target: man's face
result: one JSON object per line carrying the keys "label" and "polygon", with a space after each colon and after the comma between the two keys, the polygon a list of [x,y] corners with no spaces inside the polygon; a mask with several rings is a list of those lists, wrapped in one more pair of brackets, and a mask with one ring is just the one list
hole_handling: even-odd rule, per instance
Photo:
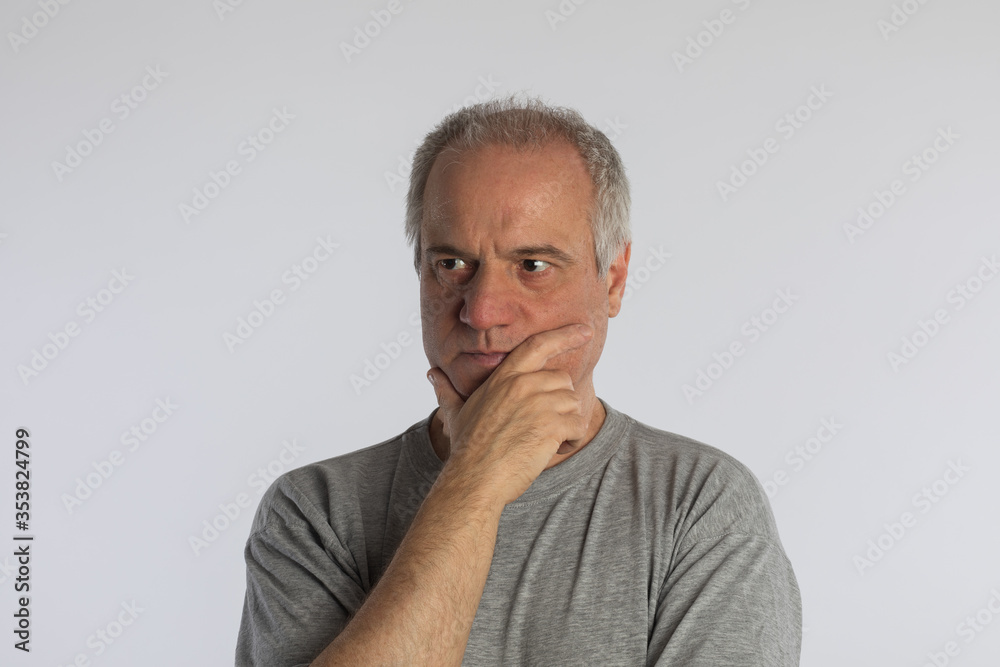
{"label": "man's face", "polygon": [[562,141],[545,144],[541,149],[522,150],[496,145],[461,153],[446,149],[434,163],[426,185],[421,233],[421,308],[425,351],[431,365],[441,368],[464,399],[483,383],[502,359],[473,354],[477,351],[508,352],[535,333],[574,323],[588,324],[595,332],[587,344],[552,358],[544,368],[566,370],[578,391],[593,394],[592,372],[600,356],[606,336],[608,318],[618,314],[625,283],[629,249],[616,260],[604,281],[598,280],[593,238],[587,216],[593,197],[593,186],[583,160],[572,145]]}

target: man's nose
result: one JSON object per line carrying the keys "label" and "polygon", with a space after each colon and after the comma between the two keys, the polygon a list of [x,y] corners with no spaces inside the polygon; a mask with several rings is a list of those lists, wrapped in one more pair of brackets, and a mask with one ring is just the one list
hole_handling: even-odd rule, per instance
{"label": "man's nose", "polygon": [[477,269],[475,274],[464,287],[463,294],[464,303],[460,316],[462,322],[477,330],[485,330],[510,323],[515,304],[516,292],[513,278],[500,266],[487,266],[484,262]]}

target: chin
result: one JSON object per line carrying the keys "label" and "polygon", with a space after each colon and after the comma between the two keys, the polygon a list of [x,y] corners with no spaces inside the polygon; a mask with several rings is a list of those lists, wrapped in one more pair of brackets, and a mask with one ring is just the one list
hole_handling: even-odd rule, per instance
{"label": "chin", "polygon": [[488,372],[479,377],[473,376],[466,374],[459,374],[455,376],[449,375],[453,386],[462,398],[466,400],[488,379],[492,372]]}
{"label": "chin", "polygon": [[467,380],[461,383],[461,386],[456,386],[458,393],[462,396],[463,400],[467,400],[485,381],[486,377],[478,381],[471,380]]}

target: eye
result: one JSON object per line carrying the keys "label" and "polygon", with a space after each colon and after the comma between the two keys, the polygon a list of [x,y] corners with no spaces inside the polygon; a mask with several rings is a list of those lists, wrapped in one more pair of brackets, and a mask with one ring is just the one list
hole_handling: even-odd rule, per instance
{"label": "eye", "polygon": [[442,266],[446,271],[450,271],[454,268],[464,268],[460,266],[458,267],[452,267],[447,265],[447,263],[460,263],[463,265],[465,264],[464,260],[456,258],[451,258],[447,259],[439,260],[438,264]]}
{"label": "eye", "polygon": [[[522,263],[527,271],[530,273],[539,273],[543,272],[546,267],[551,266],[549,263],[542,260],[530,259],[525,259]],[[540,265],[538,264],[545,265],[537,270],[531,270],[532,265]]]}

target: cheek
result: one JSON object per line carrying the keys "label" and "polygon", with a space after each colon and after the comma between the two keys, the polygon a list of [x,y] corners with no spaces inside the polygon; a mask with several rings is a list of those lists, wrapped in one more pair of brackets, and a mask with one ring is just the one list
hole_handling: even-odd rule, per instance
{"label": "cheek", "polygon": [[552,358],[545,364],[544,368],[550,370],[561,370],[566,372],[575,380],[579,379],[589,367],[592,361],[592,356],[591,341],[581,347],[563,353],[557,356]]}
{"label": "cheek", "polygon": [[575,377],[591,372],[598,362],[604,347],[606,332],[606,327],[600,321],[589,323],[594,329],[594,336],[583,345],[560,356],[566,358],[560,363],[562,367]]}
{"label": "cheek", "polygon": [[432,324],[443,320],[454,310],[459,296],[454,291],[443,289],[434,282],[421,285],[420,294],[421,316],[424,321]]}
{"label": "cheek", "polygon": [[436,318],[430,314],[429,303],[422,290],[420,302],[420,318],[422,337],[424,349],[428,359],[433,361],[434,353],[438,346],[438,337],[436,323]]}
{"label": "cheek", "polygon": [[428,361],[435,365],[440,365],[445,362],[444,356],[448,354],[447,345],[449,333],[452,329],[454,319],[449,316],[449,303],[433,295],[428,295],[421,292],[420,317],[423,345]]}

